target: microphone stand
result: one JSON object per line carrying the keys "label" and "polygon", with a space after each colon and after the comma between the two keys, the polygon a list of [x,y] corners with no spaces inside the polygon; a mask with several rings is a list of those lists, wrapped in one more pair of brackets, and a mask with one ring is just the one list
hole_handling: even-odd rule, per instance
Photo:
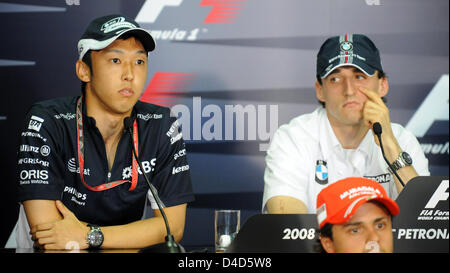
{"label": "microphone stand", "polygon": [[[166,227],[167,235],[165,238],[165,243],[158,244],[144,248],[139,251],[141,253],[186,253],[183,247],[175,241],[173,235],[171,234],[169,224],[165,213],[162,207],[162,202],[159,197],[156,190],[149,180],[145,172],[141,162],[138,157],[132,142],[131,143],[133,154],[135,158],[138,163],[143,175],[145,180],[149,187],[151,193],[154,197],[164,221]],[[131,130],[131,127],[133,123],[133,118],[128,117],[124,119],[124,125],[125,129],[129,134],[131,138],[131,142],[133,139],[133,134]]]}
{"label": "microphone stand", "polygon": [[384,149],[383,147],[381,138],[382,128],[379,122],[375,122],[372,127],[373,132],[375,133],[379,141],[382,154],[383,157],[385,161],[390,169],[394,174],[397,178],[402,186],[405,187],[405,185],[401,178],[400,177],[397,172],[392,166],[389,162],[385,155]]}

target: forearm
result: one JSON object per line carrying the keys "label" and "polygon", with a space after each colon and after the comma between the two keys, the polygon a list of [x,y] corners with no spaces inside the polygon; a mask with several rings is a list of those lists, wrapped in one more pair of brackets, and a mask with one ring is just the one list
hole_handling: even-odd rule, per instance
{"label": "forearm", "polygon": [[[104,235],[104,241],[101,248],[141,248],[164,242],[167,235],[166,227],[162,216],[158,210],[154,210],[155,217],[143,220],[136,221],[125,225],[110,226],[101,228]],[[174,237],[175,241],[179,242],[182,238],[184,232],[186,208],[187,204],[176,205],[178,206],[169,207],[164,209],[170,228],[171,233]]]}
{"label": "forearm", "polygon": [[[402,151],[401,147],[398,145],[397,141],[391,141],[386,145],[385,152],[386,157],[390,164],[392,164],[398,157]],[[399,169],[397,173],[400,177],[405,185],[413,178],[418,176],[418,174],[412,165],[411,166],[407,166]],[[395,174],[392,174],[392,175],[394,179],[397,191],[399,194],[403,189],[403,187],[398,179]]]}
{"label": "forearm", "polygon": [[[26,212],[30,227],[32,238],[35,242],[35,246],[47,249],[65,249],[68,242],[78,242],[80,249],[84,249],[88,247],[87,240],[87,235],[89,231],[87,224],[78,220],[74,214],[63,205],[61,201],[41,200],[33,200],[24,202],[24,207]],[[136,221],[128,224],[115,226],[101,227],[104,237],[102,248],[141,248],[163,242],[167,234],[163,219],[158,210],[154,211],[155,217],[148,219]],[[178,206],[169,207],[164,209],[168,219],[172,234],[174,235],[176,241],[180,241],[184,231],[186,204],[176,205]]]}
{"label": "forearm", "polygon": [[161,217],[153,217],[145,220],[141,220],[124,225],[101,227],[101,229],[104,235],[104,241],[101,247],[105,249],[120,248],[141,248],[164,242],[164,239],[167,234],[163,218]]}
{"label": "forearm", "polygon": [[31,230],[35,226],[42,224],[54,222],[62,219],[63,218],[56,207],[54,200],[29,200],[23,202],[24,209],[26,214],[28,223]]}
{"label": "forearm", "polygon": [[268,213],[273,214],[306,214],[307,212],[307,208],[305,204],[300,200],[289,196],[274,196],[268,200],[266,204],[268,212]]}

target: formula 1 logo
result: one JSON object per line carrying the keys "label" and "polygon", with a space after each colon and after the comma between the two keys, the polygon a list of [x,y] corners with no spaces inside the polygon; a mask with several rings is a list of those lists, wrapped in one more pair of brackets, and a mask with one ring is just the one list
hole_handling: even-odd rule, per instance
{"label": "formula 1 logo", "polygon": [[146,102],[156,104],[163,106],[169,107],[173,106],[177,98],[182,97],[184,93],[186,93],[188,88],[191,83],[195,78],[195,74],[189,73],[158,72],[155,72],[153,77],[143,94],[140,100]]}
{"label": "formula 1 logo", "polygon": [[147,0],[142,7],[135,20],[138,22],[145,23],[154,23],[164,8],[164,7],[169,6],[175,7],[180,6],[183,0]]}
{"label": "formula 1 logo", "polygon": [[[418,220],[443,220],[448,221],[449,217],[448,205],[449,191],[448,193],[449,185],[449,179],[440,181],[441,182],[421,212],[417,219]],[[441,202],[447,202],[447,209],[442,210],[442,208],[436,209],[437,205]]]}
{"label": "formula 1 logo", "polygon": [[447,201],[449,197],[448,188],[449,190],[449,180],[443,180],[430,199],[426,205],[425,208],[430,209],[434,209],[438,203],[438,202],[443,201]]}
{"label": "formula 1 logo", "polygon": [[423,151],[432,165],[441,165],[448,166],[449,147],[448,134],[449,108],[449,75],[446,74],[441,76],[441,77],[421,104],[406,126],[406,129],[412,132],[418,139],[421,145]]}
{"label": "formula 1 logo", "polygon": [[[202,0],[199,6],[204,7],[211,6],[212,8],[210,12],[204,21],[204,24],[227,23],[231,23],[236,17],[242,7],[244,0]],[[154,23],[157,19],[165,7],[177,7],[182,4],[183,0],[146,0],[146,1],[139,12],[136,18],[136,21],[142,23]]]}
{"label": "formula 1 logo", "polygon": [[204,24],[223,23],[231,23],[235,17],[236,17],[240,10],[244,0],[202,0],[199,6],[212,6],[212,10],[207,17],[204,22]]}

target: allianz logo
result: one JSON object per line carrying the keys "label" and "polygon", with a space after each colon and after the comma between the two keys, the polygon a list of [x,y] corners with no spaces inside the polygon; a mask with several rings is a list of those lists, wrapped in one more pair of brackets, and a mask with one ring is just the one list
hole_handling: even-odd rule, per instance
{"label": "allianz logo", "polygon": [[[69,171],[73,173],[80,173],[80,171],[79,167],[76,166],[76,163],[75,158],[72,158],[68,161],[67,166]],[[89,168],[85,168],[83,172],[84,174],[89,176],[90,174],[90,170]]]}

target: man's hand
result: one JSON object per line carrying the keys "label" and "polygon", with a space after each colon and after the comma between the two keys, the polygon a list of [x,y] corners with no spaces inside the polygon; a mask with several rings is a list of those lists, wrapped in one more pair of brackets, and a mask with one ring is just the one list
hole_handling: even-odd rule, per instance
{"label": "man's hand", "polygon": [[[380,123],[382,130],[381,139],[382,137],[383,146],[386,152],[386,157],[392,162],[396,160],[401,151],[401,149],[392,131],[389,113],[389,110],[382,100],[380,96],[376,92],[359,86],[359,90],[366,95],[368,99],[365,103],[363,111],[363,118],[365,125],[372,129],[372,125],[376,122]],[[379,141],[375,134],[374,134],[372,130],[375,142],[379,146]]]}
{"label": "man's hand", "polygon": [[73,249],[74,245],[78,244],[80,250],[88,248],[86,240],[87,233],[89,232],[89,227],[79,221],[76,217],[59,199],[56,203],[56,207],[63,217],[63,219],[53,222],[41,224],[35,226],[31,228],[30,233],[34,242],[34,246],[43,249]]}

